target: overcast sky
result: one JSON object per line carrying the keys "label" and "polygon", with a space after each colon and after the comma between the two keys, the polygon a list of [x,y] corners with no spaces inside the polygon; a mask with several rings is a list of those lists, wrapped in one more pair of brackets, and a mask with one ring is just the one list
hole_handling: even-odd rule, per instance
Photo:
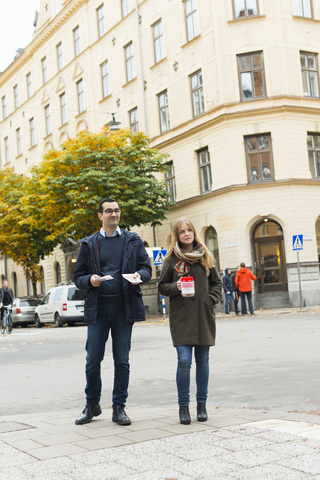
{"label": "overcast sky", "polygon": [[24,48],[31,42],[34,29],[33,24],[35,10],[39,10],[40,0],[0,0],[0,72],[4,71],[14,59],[14,57],[18,48]]}

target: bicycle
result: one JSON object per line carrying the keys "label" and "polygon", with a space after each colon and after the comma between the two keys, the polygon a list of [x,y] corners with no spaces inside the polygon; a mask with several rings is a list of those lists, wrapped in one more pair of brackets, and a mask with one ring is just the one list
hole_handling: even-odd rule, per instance
{"label": "bicycle", "polygon": [[7,330],[7,334],[10,334],[12,330],[12,319],[10,314],[12,310],[12,306],[10,305],[6,305],[8,306],[3,306],[4,311],[3,314],[3,318],[1,322],[1,333],[4,334]]}

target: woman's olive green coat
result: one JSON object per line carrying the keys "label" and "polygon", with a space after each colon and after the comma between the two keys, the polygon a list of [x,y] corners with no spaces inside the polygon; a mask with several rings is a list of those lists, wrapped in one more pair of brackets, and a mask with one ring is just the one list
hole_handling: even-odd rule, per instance
{"label": "woman's olive green coat", "polygon": [[207,277],[204,268],[198,263],[190,266],[190,271],[188,275],[194,277],[195,287],[195,297],[183,297],[177,287],[177,281],[181,278],[178,273],[174,268],[179,259],[174,255],[165,260],[160,276],[159,287],[160,295],[169,296],[170,305],[169,308],[169,317],[172,340],[174,346],[187,345],[214,345],[216,331],[214,305],[219,302],[222,288],[222,284],[217,269],[215,268],[210,269],[209,277]]}

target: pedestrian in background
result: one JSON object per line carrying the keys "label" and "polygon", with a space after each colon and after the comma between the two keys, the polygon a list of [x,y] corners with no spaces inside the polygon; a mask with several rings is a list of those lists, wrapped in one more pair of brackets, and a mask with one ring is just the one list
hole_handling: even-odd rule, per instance
{"label": "pedestrian in background", "polygon": [[[230,268],[226,268],[225,270],[225,274],[223,277],[223,287],[225,295],[225,314],[229,314],[229,304],[230,296],[232,299],[235,307],[235,288],[232,281],[232,276],[231,274],[232,272]],[[235,310],[236,312],[236,307]]]}
{"label": "pedestrian in background", "polygon": [[234,301],[235,311],[235,315],[239,315],[240,312],[239,307],[240,292],[235,283],[235,278],[237,273],[240,269],[240,266],[237,266],[237,272],[235,273],[231,276],[232,282],[232,286],[234,293],[235,300]]}
{"label": "pedestrian in background", "polygon": [[[209,371],[209,347],[214,345],[216,332],[214,305],[219,302],[222,286],[218,271],[212,254],[201,240],[192,222],[185,217],[180,217],[173,226],[172,241],[165,259],[159,281],[159,294],[170,297],[169,316],[170,328],[173,344],[176,349],[178,360],[176,376],[179,410],[179,416],[181,424],[190,424],[191,420],[189,408],[190,398],[190,373],[193,351],[196,364],[196,379],[197,421],[206,421],[208,417],[206,407],[208,393]],[[181,277],[193,277],[195,291],[194,296],[182,297]]]}
{"label": "pedestrian in background", "polygon": [[[83,239],[76,265],[74,276],[75,283],[78,288],[88,291],[84,306],[84,320],[88,326],[86,348],[87,353],[86,362],[86,407],[74,423],[79,425],[89,423],[96,416],[101,414],[100,400],[102,387],[101,376],[101,363],[104,357],[105,347],[110,331],[112,336],[112,349],[114,365],[114,382],[112,398],[113,411],[111,420],[119,425],[130,425],[131,421],[124,409],[128,395],[129,375],[129,353],[131,346],[132,323],[145,320],[145,310],[138,281],[149,282],[151,275],[151,267],[148,255],[141,239],[136,233],[127,231],[118,227],[121,212],[118,204],[112,197],[100,201],[98,216],[102,223],[102,228],[91,236]],[[132,283],[125,279],[121,274],[134,274]],[[108,275],[114,278],[102,281],[102,277]]]}
{"label": "pedestrian in background", "polygon": [[245,268],[245,263],[240,263],[240,269],[237,273],[235,279],[235,284],[240,291],[241,303],[241,315],[247,315],[246,299],[247,297],[249,310],[252,316],[254,314],[252,302],[252,289],[253,289],[251,280],[256,280],[257,278],[249,269]]}

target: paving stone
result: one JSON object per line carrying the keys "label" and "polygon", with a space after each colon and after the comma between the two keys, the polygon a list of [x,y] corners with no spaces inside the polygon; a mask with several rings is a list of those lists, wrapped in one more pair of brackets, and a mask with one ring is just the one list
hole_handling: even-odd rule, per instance
{"label": "paving stone", "polygon": [[216,475],[227,475],[231,472],[239,471],[239,465],[228,462],[221,458],[215,458],[211,457],[206,460],[208,461],[200,460],[181,464],[181,468],[178,468],[181,473],[187,473],[187,475],[190,475],[191,479],[201,480],[206,479],[211,480],[215,479]]}
{"label": "paving stone", "polygon": [[170,436],[170,433],[166,431],[158,429],[149,429],[147,430],[124,433],[118,436],[122,438],[127,439],[133,442],[139,442],[156,439],[158,438]]}
{"label": "paving stone", "polygon": [[36,459],[43,460],[51,458],[60,457],[75,453],[80,453],[85,451],[85,449],[81,447],[74,444],[69,443],[64,443],[64,444],[30,450],[30,452],[26,451]]}
{"label": "paving stone", "polygon": [[21,452],[10,446],[0,442],[0,454],[1,464],[0,464],[2,468],[11,467],[16,467],[28,463],[32,463],[36,461],[36,460],[25,453]]}
{"label": "paving stone", "polygon": [[125,438],[117,436],[108,436],[104,437],[101,437],[93,439],[88,439],[80,441],[75,442],[74,444],[86,450],[96,450],[109,447],[113,447],[125,445],[132,442],[132,440]]}
{"label": "paving stone", "polygon": [[33,428],[35,428],[29,425],[11,421],[1,421],[0,424],[0,434],[17,431],[25,430]]}
{"label": "paving stone", "polygon": [[[278,465],[267,464],[262,466],[254,467],[242,470],[237,472],[235,478],[239,480],[261,480],[265,479],[272,480],[299,480],[310,479],[310,475]],[[311,478],[314,479],[314,477]]]}
{"label": "paving stone", "polygon": [[284,458],[288,458],[285,454],[275,451],[270,451],[263,448],[256,448],[258,449],[244,450],[238,450],[233,452],[229,452],[222,457],[225,461],[234,463],[239,465],[243,467],[251,467],[271,463],[275,463]]}
{"label": "paving stone", "polygon": [[[120,455],[118,460],[121,465],[129,467],[140,473],[142,472],[151,471],[155,472],[165,467],[169,467],[174,469],[181,464],[181,459],[176,457],[175,456],[175,451],[171,454],[163,452],[154,452],[153,455],[150,451],[148,455],[142,455],[138,453],[129,455]],[[184,459],[185,462],[189,459]]]}
{"label": "paving stone", "polygon": [[292,458],[283,459],[277,462],[282,465],[302,472],[315,475],[320,473],[320,452],[315,452],[310,454],[302,455]]}

